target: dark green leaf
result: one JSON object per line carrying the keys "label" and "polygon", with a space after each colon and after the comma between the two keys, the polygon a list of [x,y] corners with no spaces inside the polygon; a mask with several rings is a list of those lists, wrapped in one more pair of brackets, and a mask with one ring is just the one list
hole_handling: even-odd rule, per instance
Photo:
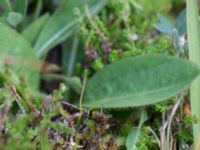
{"label": "dark green leaf", "polygon": [[100,108],[100,107],[107,108],[111,108],[130,107],[139,106],[157,103],[167,99],[177,94],[181,91],[195,78],[199,75],[199,69],[196,65],[191,62],[184,60],[168,56],[156,55],[143,55],[133,58],[128,58],[121,60],[106,67],[100,71],[87,83],[84,100],[85,106],[89,107]]}
{"label": "dark green leaf", "polygon": [[62,70],[64,75],[71,76],[74,74],[75,64],[76,64],[82,60],[84,53],[84,51],[82,51],[82,48],[78,38],[74,36],[72,36],[65,42],[63,42],[62,47]]}
{"label": "dark green leaf", "polygon": [[15,11],[23,15],[24,17],[26,14],[26,13],[28,5],[28,0],[16,0],[14,1],[15,7]]}

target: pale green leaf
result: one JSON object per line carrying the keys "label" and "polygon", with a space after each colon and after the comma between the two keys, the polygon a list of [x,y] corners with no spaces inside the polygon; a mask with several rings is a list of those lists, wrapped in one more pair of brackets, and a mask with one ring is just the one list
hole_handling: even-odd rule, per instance
{"label": "pale green leaf", "polygon": [[166,34],[172,35],[173,33],[174,25],[170,23],[168,19],[163,15],[159,13],[158,16],[158,17],[160,21],[160,22],[155,24],[154,27],[161,32],[165,33]]}
{"label": "pale green leaf", "polygon": [[8,15],[6,19],[7,19],[7,21],[10,25],[15,27],[22,21],[23,17],[20,13],[15,12],[12,12],[8,13]]}
{"label": "pale green leaf", "polygon": [[80,78],[76,77],[77,76],[71,77],[63,76],[61,75],[51,74],[47,74],[43,76],[44,80],[50,81],[53,80],[60,80],[65,82],[67,86],[71,87],[71,88],[79,94],[81,93],[82,84]]}
{"label": "pale green leaf", "polygon": [[138,141],[140,133],[140,129],[137,127],[133,127],[129,134],[128,135],[127,139],[126,140],[126,146],[127,150],[137,150],[136,143]]}
{"label": "pale green leaf", "polygon": [[100,108],[100,107],[107,108],[112,108],[129,107],[140,106],[157,103],[167,99],[177,94],[185,88],[195,78],[199,75],[199,69],[196,65],[191,62],[173,57],[168,56],[156,55],[143,55],[133,58],[127,58],[114,63],[106,67],[94,75],[92,79],[88,81],[86,88],[84,100],[85,106],[89,107]]}
{"label": "pale green leaf", "polygon": [[[198,4],[199,4],[197,0],[187,0],[186,3],[186,12],[187,30],[188,47],[189,53],[189,59],[193,62],[200,66],[200,34],[199,15],[199,11]],[[200,115],[200,107],[199,109],[200,103],[200,79],[199,77],[196,81],[191,84],[190,91],[190,97],[191,105],[192,115],[197,116],[199,117]],[[199,141],[200,129],[200,122],[198,121],[197,123],[193,123],[193,131],[194,141],[194,145],[198,145]],[[195,148],[199,150],[200,146],[199,148]]]}

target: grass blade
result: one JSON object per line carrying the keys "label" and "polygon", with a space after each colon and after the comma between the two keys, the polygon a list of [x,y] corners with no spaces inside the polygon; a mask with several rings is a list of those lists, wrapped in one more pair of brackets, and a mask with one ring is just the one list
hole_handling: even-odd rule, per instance
{"label": "grass blade", "polygon": [[[188,38],[189,54],[190,60],[200,66],[200,44],[199,19],[198,21],[199,16],[198,9],[198,5],[197,0],[187,0],[187,6],[186,10],[187,20],[187,28]],[[192,113],[193,115],[197,115],[199,118],[200,116],[200,78],[198,78],[192,84],[190,90],[190,94]],[[200,137],[200,123],[199,120],[197,124],[193,124],[193,130],[195,144],[197,141]]]}

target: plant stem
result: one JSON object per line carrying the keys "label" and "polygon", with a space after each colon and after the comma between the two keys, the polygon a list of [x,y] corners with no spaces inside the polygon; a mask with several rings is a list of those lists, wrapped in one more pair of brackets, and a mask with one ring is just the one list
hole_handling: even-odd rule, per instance
{"label": "plant stem", "polygon": [[[200,41],[199,22],[198,20],[199,16],[198,9],[198,5],[197,0],[187,0],[187,28],[188,40],[189,52],[189,56],[190,60],[200,66]],[[191,103],[192,114],[197,116],[198,118],[200,115],[200,78],[197,78],[191,85],[190,91],[190,95]],[[200,121],[197,122],[199,123],[193,124],[193,128],[194,142],[196,144],[198,143],[200,136]]]}
{"label": "plant stem", "polygon": [[79,102],[80,110],[80,116],[82,116],[82,115],[83,111],[82,113],[83,109],[82,106],[83,100],[83,96],[86,84],[87,76],[85,72],[84,71],[84,76],[82,89]]}

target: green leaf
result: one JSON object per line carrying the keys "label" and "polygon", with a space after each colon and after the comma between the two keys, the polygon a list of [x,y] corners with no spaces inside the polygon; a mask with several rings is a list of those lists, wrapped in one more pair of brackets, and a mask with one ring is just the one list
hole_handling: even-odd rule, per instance
{"label": "green leaf", "polygon": [[37,89],[38,87],[39,75],[38,71],[31,68],[27,63],[28,62],[34,64],[36,60],[36,58],[28,41],[26,41],[23,37],[7,26],[3,24],[0,23],[0,54],[1,58],[0,65],[0,71],[3,71],[3,64],[5,63],[3,59],[2,60],[3,57],[8,58],[7,63],[11,63],[12,69],[17,75],[25,77],[29,86],[33,89]]}
{"label": "green leaf", "polygon": [[1,0],[0,3],[0,4],[5,12],[7,12],[7,13],[12,11],[12,9],[11,5],[10,0]]}
{"label": "green leaf", "polygon": [[33,45],[35,42],[42,28],[45,24],[49,17],[49,14],[47,14],[43,15],[43,16],[39,18],[28,26],[28,27],[23,30],[22,35]]}
{"label": "green leaf", "polygon": [[173,31],[174,25],[170,23],[168,19],[163,15],[159,13],[158,16],[158,17],[160,21],[160,23],[156,23],[154,26],[155,28],[161,32],[165,33],[166,34],[172,35],[173,33]]}
{"label": "green leaf", "polygon": [[[187,0],[186,3],[186,12],[187,30],[188,45],[189,55],[189,59],[193,62],[199,66],[200,66],[200,36],[199,13],[198,1],[196,0]],[[190,97],[191,105],[192,115],[200,116],[200,109],[199,107],[200,103],[199,98],[200,100],[200,79],[199,77],[196,81],[191,84],[190,91]],[[200,127],[200,122],[198,121],[197,123],[193,123],[193,131],[194,141],[194,145],[198,145],[196,149],[199,149],[200,148],[198,144],[199,143]]]}
{"label": "green leaf", "polygon": [[105,2],[105,0],[100,0],[102,1],[96,0],[66,0],[60,7],[52,16],[47,22],[39,36],[34,47],[34,50],[37,56],[37,57],[41,58],[43,55],[47,53],[49,49],[58,44],[64,40],[71,35],[71,34],[77,26],[77,19],[75,18],[74,11],[75,8],[79,8],[82,14],[86,4],[89,6],[89,9],[92,15],[96,13],[101,9]]}
{"label": "green leaf", "polygon": [[35,8],[34,13],[34,17],[36,20],[39,16],[42,10],[43,6],[43,0],[37,0],[36,8]]}
{"label": "green leaf", "polygon": [[12,12],[10,12],[7,17],[8,18],[6,18],[8,22],[10,25],[15,27],[22,21],[23,17],[20,13]]}
{"label": "green leaf", "polygon": [[167,99],[177,94],[181,91],[195,78],[199,75],[199,69],[196,65],[191,62],[184,60],[168,56],[156,55],[143,55],[132,58],[127,58],[119,61],[107,66],[96,74],[87,84],[84,99],[85,105],[86,107],[101,108],[116,108],[131,107],[140,106],[157,103]]}
{"label": "green leaf", "polygon": [[69,77],[73,75],[74,74],[75,66],[76,64],[81,62],[84,56],[84,51],[82,51],[82,46],[78,38],[79,37],[73,36],[71,36],[67,41],[63,42],[62,47],[62,68],[63,74],[69,76]]}
{"label": "green leaf", "polygon": [[8,25],[8,23],[5,17],[0,17],[0,23],[2,23],[6,25]]}
{"label": "green leaf", "polygon": [[39,149],[44,150],[48,150],[53,149],[51,144],[49,140],[48,139],[48,135],[43,128],[42,130],[41,128],[39,139],[41,148]]}
{"label": "green leaf", "polygon": [[43,75],[44,80],[50,81],[53,80],[60,80],[65,82],[67,86],[71,87],[75,91],[79,94],[81,93],[82,85],[80,78],[73,76],[75,77],[69,77],[61,75],[51,74],[45,74],[47,75]]}
{"label": "green leaf", "polygon": [[14,1],[15,7],[15,11],[23,15],[24,17],[26,14],[26,13],[28,5],[28,0],[16,0]]}
{"label": "green leaf", "polygon": [[148,118],[147,115],[146,111],[143,109],[142,108],[140,120],[138,127],[133,127],[129,134],[128,135],[126,141],[126,146],[127,150],[137,150],[137,149],[136,145],[139,140],[140,136],[140,132],[142,125],[147,119]]}
{"label": "green leaf", "polygon": [[178,16],[176,20],[176,27],[178,30],[179,36],[181,36],[186,33],[186,9],[185,9],[182,11],[181,12]]}
{"label": "green leaf", "polygon": [[135,8],[139,10],[143,10],[143,8],[141,4],[139,2],[135,1],[130,1],[130,2]]}

